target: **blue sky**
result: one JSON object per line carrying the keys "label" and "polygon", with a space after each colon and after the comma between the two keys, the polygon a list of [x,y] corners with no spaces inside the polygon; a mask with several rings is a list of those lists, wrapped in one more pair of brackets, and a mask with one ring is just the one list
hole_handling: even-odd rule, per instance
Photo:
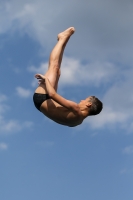
{"label": "blue sky", "polygon": [[[51,200],[89,200],[87,199],[96,200],[132,200],[133,192],[133,97],[132,91],[133,79],[133,58],[132,54],[133,50],[133,2],[129,0],[125,1],[121,0],[113,1],[95,0],[69,1],[63,2],[59,0],[18,0],[0,0],[0,7],[0,92],[0,199],[3,200],[35,200],[37,199],[42,200],[46,199]],[[51,121],[41,114],[34,106],[32,100],[32,96],[37,85],[37,81],[33,78],[35,73],[44,73],[47,69],[47,64],[50,52],[56,43],[57,34],[70,26],[74,26],[76,30],[75,34],[71,38],[66,48],[61,69],[62,69],[58,92],[65,98],[78,102],[88,96],[93,95],[97,96],[103,101],[104,109],[100,115],[93,117],[88,117],[82,125],[72,128],[62,126]]]}

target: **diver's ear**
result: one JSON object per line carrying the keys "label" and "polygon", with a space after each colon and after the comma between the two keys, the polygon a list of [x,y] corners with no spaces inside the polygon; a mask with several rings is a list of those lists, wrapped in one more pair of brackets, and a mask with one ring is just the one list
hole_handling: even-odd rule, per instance
{"label": "diver's ear", "polygon": [[87,102],[86,106],[89,107],[93,106],[92,105],[92,102]]}

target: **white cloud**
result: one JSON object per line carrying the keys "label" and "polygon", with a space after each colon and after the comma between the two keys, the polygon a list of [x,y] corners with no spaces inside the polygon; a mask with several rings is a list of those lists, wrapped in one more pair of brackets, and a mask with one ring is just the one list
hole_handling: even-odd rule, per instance
{"label": "white cloud", "polygon": [[5,95],[1,94],[0,95],[0,135],[4,134],[9,133],[17,132],[23,129],[32,127],[33,123],[30,121],[25,121],[21,122],[23,121],[20,122],[19,120],[12,119],[8,119],[8,121],[4,116],[4,115],[9,107],[10,106],[6,104],[8,103],[5,104],[6,100],[7,102],[7,97]]}
{"label": "white cloud", "polygon": [[31,91],[27,89],[25,89],[21,87],[17,87],[16,89],[17,93],[20,97],[27,98],[31,95]]}
{"label": "white cloud", "polygon": [[39,67],[32,66],[27,69],[31,72],[32,72],[44,74],[48,68],[48,63],[41,63]]}
{"label": "white cloud", "polygon": [[[48,38],[44,36],[48,36],[48,32],[47,28],[48,24],[51,24],[51,16],[53,17],[58,15],[59,13],[59,7],[51,6],[51,2],[47,1],[39,0],[38,2],[35,0],[24,0],[22,1],[12,0],[10,1],[6,1],[1,3],[1,8],[0,6],[1,11],[0,20],[0,33],[4,33],[10,31],[8,30],[14,31],[19,30],[21,35],[25,33],[29,34],[30,37],[34,38],[39,41],[43,46],[44,44],[44,40],[46,43],[46,38]],[[57,6],[57,1],[56,4]]]}
{"label": "white cloud", "polygon": [[[108,90],[103,96],[104,110],[97,118],[97,123],[90,118],[86,122],[94,128],[103,127],[119,123],[121,127],[127,127],[130,132],[133,130],[133,122],[132,124],[133,114],[132,104],[133,102],[132,87],[133,83],[132,79],[133,75],[133,70],[128,66],[132,66],[133,62],[133,58],[132,54],[133,48],[133,42],[132,38],[133,32],[132,20],[133,16],[133,2],[129,0],[125,1],[107,1],[109,2],[94,0],[78,2],[76,0],[70,1],[71,0],[66,1],[62,4],[60,0],[55,1],[51,0],[49,1],[37,0],[20,0],[19,2],[15,0],[3,1],[0,5],[0,33],[13,33],[13,31],[19,31],[22,35],[26,33],[31,37],[37,40],[45,49],[45,56],[55,43],[56,35],[59,32],[70,26],[75,26],[76,32],[72,38],[65,51],[67,56],[71,55],[75,58],[64,57],[62,65],[62,73],[60,81],[60,85],[64,86],[70,84],[70,85],[91,84],[100,88],[101,84],[106,84],[111,83],[111,87],[107,86]],[[42,63],[39,68],[32,67],[31,71],[42,73],[47,69],[47,63]],[[29,90],[23,91],[19,90],[18,94],[24,97],[29,97]],[[88,64],[83,64],[79,61],[85,61],[83,60],[91,62]],[[35,79],[32,83],[34,87],[36,84]],[[109,61],[118,61],[117,64],[113,64],[114,62]],[[69,13],[65,11],[69,9]]]}
{"label": "white cloud", "polygon": [[[83,64],[78,60],[73,58],[69,58],[65,56],[64,56],[62,64],[61,69],[60,86],[77,85],[84,85],[88,84],[88,85],[92,84],[95,86],[99,86],[99,84],[104,83],[108,83],[111,81],[111,77],[113,80],[116,73],[118,70],[114,64],[107,62],[100,63],[96,62],[91,63],[87,64]],[[27,69],[31,72],[40,73],[44,74],[47,71],[48,67],[48,63],[40,63],[42,64],[38,67],[32,66]],[[35,80],[32,84],[34,86],[35,84]]]}
{"label": "white cloud", "polygon": [[113,82],[112,83],[112,87],[110,87],[104,95],[102,99],[103,103],[103,110],[100,115],[91,118],[91,117],[86,120],[93,128],[103,128],[106,126],[112,127],[119,124],[119,127],[126,130],[125,134],[126,133],[132,133],[133,129],[133,122],[132,124],[133,118],[133,97],[132,92],[133,78],[132,80],[133,73],[133,69],[125,69],[127,70],[122,70],[118,72],[119,76],[119,79],[117,79]]}
{"label": "white cloud", "polygon": [[133,154],[133,145],[129,145],[131,146],[128,146],[123,149],[123,153],[126,154]]}
{"label": "white cloud", "polygon": [[[30,72],[34,72],[35,74],[38,73],[44,74],[46,72],[48,68],[48,63],[41,63],[39,67],[35,67],[35,66],[28,67],[28,71]],[[36,87],[37,85],[37,80],[34,78],[32,81],[31,85],[33,86],[31,87]]]}
{"label": "white cloud", "polygon": [[8,108],[8,107],[5,103],[7,100],[7,96],[2,94],[0,94],[0,114],[5,112]]}
{"label": "white cloud", "polygon": [[7,96],[2,94],[0,94],[0,103],[7,100]]}
{"label": "white cloud", "polygon": [[8,145],[5,143],[0,143],[0,150],[7,150],[8,149]]}
{"label": "white cloud", "polygon": [[14,133],[22,130],[28,128],[28,129],[32,127],[33,125],[34,124],[30,121],[26,121],[22,122],[21,120],[21,122],[18,120],[14,120],[10,119],[12,120],[7,120],[3,117],[1,115],[0,120],[0,133],[1,135],[10,133]]}
{"label": "white cloud", "polygon": [[92,62],[87,64],[83,64],[80,62],[81,61],[76,59],[65,57],[64,58],[62,64],[62,69],[60,81],[61,81],[61,85],[70,84],[78,85],[85,84],[92,84],[92,82],[94,86],[97,86],[102,83],[106,83],[110,82],[110,79],[113,78],[113,77],[117,70],[115,66],[111,63],[105,62],[102,63],[98,62]]}
{"label": "white cloud", "polygon": [[125,169],[120,170],[120,174],[132,174],[133,172],[133,168],[129,169],[123,168]]}
{"label": "white cloud", "polygon": [[[133,31],[132,21],[133,15],[133,2],[129,0],[124,3],[124,1],[109,1],[105,2],[104,0],[98,1],[99,0],[82,1],[77,4],[77,0],[70,1],[70,0],[61,3],[61,0],[53,1],[55,0],[37,0],[19,0],[19,2],[16,0],[5,1],[1,2],[0,9],[0,33],[4,33],[19,30],[21,34],[27,33],[30,37],[34,38],[47,50],[51,49],[51,45],[54,43],[57,33],[61,31],[70,26],[75,25],[77,32],[68,47],[66,51],[70,54],[75,55],[81,59],[82,58],[98,60],[104,58],[105,60],[109,59],[113,59],[121,62],[122,60],[128,62],[133,61],[132,54],[132,49],[133,43],[132,39]],[[67,9],[70,12],[66,12]]]}
{"label": "white cloud", "polygon": [[90,126],[95,129],[104,128],[107,126],[115,126],[116,124],[122,127],[124,122],[125,123],[126,123],[128,119],[127,113],[126,115],[124,112],[120,111],[115,111],[110,107],[105,107],[107,106],[103,104],[104,106],[102,111],[99,115],[95,116],[91,116],[86,119],[85,122],[86,123]]}

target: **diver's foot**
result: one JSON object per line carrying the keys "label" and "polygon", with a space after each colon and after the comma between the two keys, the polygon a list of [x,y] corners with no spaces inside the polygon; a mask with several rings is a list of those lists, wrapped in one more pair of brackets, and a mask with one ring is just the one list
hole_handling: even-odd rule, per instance
{"label": "diver's foot", "polygon": [[69,28],[64,31],[60,33],[59,33],[57,38],[58,40],[62,40],[63,39],[64,40],[65,38],[65,40],[69,38],[75,31],[75,28],[73,27],[71,27]]}

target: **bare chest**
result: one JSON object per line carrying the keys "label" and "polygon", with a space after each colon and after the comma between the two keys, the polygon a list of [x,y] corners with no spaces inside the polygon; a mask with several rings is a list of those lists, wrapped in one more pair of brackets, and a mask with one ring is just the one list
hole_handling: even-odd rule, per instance
{"label": "bare chest", "polygon": [[79,115],[74,114],[73,112],[63,107],[57,103],[51,100],[48,100],[44,102],[41,107],[41,112],[46,116],[57,123],[64,125],[69,126],[71,127],[76,126],[82,123],[82,121],[83,121],[81,116]]}

